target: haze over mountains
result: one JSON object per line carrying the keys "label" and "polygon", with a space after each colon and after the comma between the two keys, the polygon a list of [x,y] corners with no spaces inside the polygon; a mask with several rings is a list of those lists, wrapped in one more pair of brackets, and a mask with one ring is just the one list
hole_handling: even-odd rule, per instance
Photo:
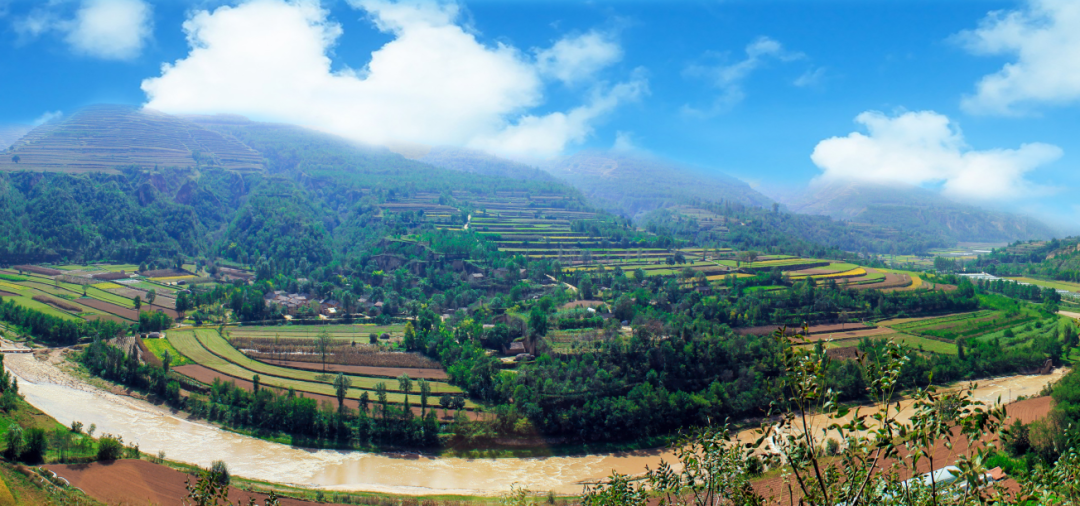
{"label": "haze over mountains", "polygon": [[802,191],[787,194],[778,198],[793,212],[828,216],[837,219],[888,226],[907,231],[917,230],[949,236],[960,242],[1007,242],[1024,238],[1048,238],[1055,235],[1055,230],[1036,219],[1022,215],[988,210],[952,201],[930,190],[918,187],[899,184],[885,185],[855,182],[814,183]]}
{"label": "haze over mountains", "polygon": [[[181,117],[120,106],[95,106],[27,131],[26,127],[0,128],[0,146],[11,144],[0,158],[0,171],[115,172],[117,168],[134,166],[146,169],[174,167],[216,167],[239,172],[318,172],[347,166],[375,173],[383,167],[431,166],[490,177],[531,181],[564,181],[580,191],[592,206],[632,218],[640,218],[655,210],[694,202],[711,203],[722,202],[768,208],[774,201],[736,178],[642,153],[623,151],[583,151],[533,167],[478,151],[451,147],[403,146],[353,148],[349,160],[324,160],[313,146],[357,143],[294,126],[259,123],[236,116],[201,116]],[[881,186],[851,183],[815,185],[778,199],[793,212],[888,227],[904,232],[918,232],[961,242],[1002,242],[1053,237],[1056,231],[1035,219],[952,202],[929,190],[915,187]],[[267,140],[293,137],[297,141],[284,144]]]}
{"label": "haze over mountains", "polygon": [[122,106],[100,105],[86,108],[66,118],[38,126],[12,144],[0,161],[0,170],[23,170],[77,172],[92,172],[113,171],[122,166],[160,167],[182,167],[200,165],[217,165],[231,170],[248,171],[262,170],[263,158],[259,153],[233,138],[209,130],[184,119],[162,113]]}

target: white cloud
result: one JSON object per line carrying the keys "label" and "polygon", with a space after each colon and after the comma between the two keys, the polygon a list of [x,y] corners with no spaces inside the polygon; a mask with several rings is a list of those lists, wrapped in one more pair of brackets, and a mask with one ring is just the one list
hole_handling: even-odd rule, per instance
{"label": "white cloud", "polygon": [[1000,71],[983,77],[978,83],[974,95],[963,97],[962,107],[970,113],[1011,115],[1025,112],[1033,105],[1074,103],[1080,100],[1080,2],[1073,0],[1030,0],[1025,8],[1019,10],[990,12],[980,23],[979,28],[961,33],[954,38],[974,53],[985,55],[1005,55],[1015,57],[1015,61],[1005,64]]}
{"label": "white cloud", "polygon": [[[591,123],[626,97],[618,85],[605,93],[595,92],[586,104],[567,112],[536,116],[528,113],[544,101],[544,78],[541,66],[520,50],[504,44],[485,45],[457,22],[459,10],[456,4],[419,1],[351,0],[350,5],[365,10],[378,30],[394,35],[392,40],[373,52],[365,68],[332,72],[329,54],[343,31],[314,0],[253,0],[239,5],[195,12],[184,25],[191,48],[186,58],[164,65],[161,76],[144,80],[141,87],[149,97],[145,107],[175,113],[235,113],[258,119],[296,123],[368,143],[407,142],[446,145],[483,145],[494,151],[535,156],[555,156],[569,143],[579,142],[591,132]],[[536,137],[524,140],[525,131]]]}
{"label": "white cloud", "polygon": [[616,133],[615,140],[610,151],[619,152],[634,152],[640,149],[636,144],[634,140],[634,136],[632,132],[624,131],[617,131]]}
{"label": "white cloud", "polygon": [[824,80],[826,71],[825,67],[817,67],[809,69],[798,77],[792,84],[797,87],[813,87],[819,85]]}
{"label": "white cloud", "polygon": [[516,123],[493,135],[480,136],[469,143],[469,147],[513,158],[548,158],[561,152],[567,143],[581,143],[593,132],[592,123],[598,118],[612,111],[621,103],[636,100],[649,91],[643,73],[639,71],[631,81],[619,84],[604,92],[597,91],[587,104],[574,108],[567,113],[556,112],[541,116],[526,115]]}
{"label": "white cloud", "polygon": [[47,111],[33,121],[32,124],[34,126],[38,126],[49,122],[55,119],[61,118],[63,115],[62,111],[56,110],[58,111]]}
{"label": "white cloud", "polygon": [[127,60],[138,56],[151,33],[152,23],[150,6],[141,0],[87,0],[79,8],[67,34],[66,40],[74,49],[87,55],[104,59]]}
{"label": "white cloud", "polygon": [[66,43],[77,53],[97,58],[111,60],[129,60],[138,56],[152,33],[151,7],[142,0],[82,0],[71,17],[65,17],[63,11],[66,3],[55,1],[33,10],[29,14],[15,22],[15,29],[23,38],[34,38],[50,32],[62,34]]}
{"label": "white cloud", "polygon": [[806,57],[802,53],[785,50],[781,43],[771,38],[763,36],[745,46],[746,58],[735,63],[727,65],[715,65],[711,66],[696,64],[688,66],[683,73],[688,76],[703,78],[719,89],[720,93],[708,108],[700,109],[687,105],[683,106],[683,113],[696,116],[710,116],[727,111],[746,97],[742,84],[752,73],[772,59],[786,62]]}
{"label": "white cloud", "polygon": [[595,31],[591,31],[580,36],[564,38],[558,41],[550,48],[536,51],[537,66],[542,74],[550,75],[568,84],[574,84],[593,77],[598,71],[620,60],[622,56],[621,48],[611,35]]}
{"label": "white cloud", "polygon": [[975,150],[966,145],[961,131],[945,116],[932,111],[907,112],[891,117],[875,110],[858,115],[855,121],[866,128],[867,134],[853,132],[845,137],[835,137],[821,141],[814,149],[811,159],[823,171],[822,180],[861,181],[880,183],[903,183],[912,185],[941,184],[943,194],[964,200],[1015,199],[1043,191],[1025,178],[1025,173],[1062,157],[1062,150],[1056,146],[1039,143],[1024,144],[1018,149]]}

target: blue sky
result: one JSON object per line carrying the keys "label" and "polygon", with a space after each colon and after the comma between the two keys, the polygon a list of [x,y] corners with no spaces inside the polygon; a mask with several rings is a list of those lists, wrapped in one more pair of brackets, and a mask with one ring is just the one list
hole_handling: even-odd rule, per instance
{"label": "blue sky", "polygon": [[797,188],[816,180],[895,182],[935,188],[950,198],[1023,211],[1066,226],[1080,217],[1074,202],[1080,146],[1075,134],[1080,103],[1080,8],[1069,0],[995,1],[787,1],[395,2],[390,0],[203,2],[146,2],[142,0],[0,0],[0,123],[24,123],[98,102],[144,105],[174,113],[238,113],[258,119],[304,124],[370,143],[407,142],[466,146],[536,163],[581,149],[612,147],[616,144],[732,174],[764,189]]}

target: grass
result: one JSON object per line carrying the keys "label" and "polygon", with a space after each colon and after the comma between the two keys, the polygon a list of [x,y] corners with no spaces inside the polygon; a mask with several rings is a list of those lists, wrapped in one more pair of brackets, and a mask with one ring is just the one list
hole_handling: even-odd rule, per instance
{"label": "grass", "polygon": [[985,310],[975,312],[934,318],[896,325],[891,328],[919,336],[953,340],[959,338],[981,337],[1003,331],[1008,328],[1018,327],[1038,319],[1036,315],[1022,311],[994,311]]}
{"label": "grass", "polygon": [[1044,280],[1026,277],[1010,277],[1004,279],[1026,283],[1041,287],[1050,288],[1057,290],[1065,290],[1073,292],[1080,293],[1080,283],[1075,283],[1063,281],[1054,281]]}
{"label": "grass", "polygon": [[160,359],[163,359],[166,350],[172,358],[171,365],[173,367],[193,364],[194,362],[174,348],[167,339],[143,339],[144,344],[152,353]]}
{"label": "grass", "polygon": [[27,279],[26,277],[12,274],[0,273],[0,280],[10,281],[11,282],[15,282],[26,281]]}
{"label": "grass", "polygon": [[914,348],[937,354],[950,355],[958,355],[957,346],[953,343],[948,343],[920,336],[899,333],[880,336],[883,338],[890,338],[899,343]]}

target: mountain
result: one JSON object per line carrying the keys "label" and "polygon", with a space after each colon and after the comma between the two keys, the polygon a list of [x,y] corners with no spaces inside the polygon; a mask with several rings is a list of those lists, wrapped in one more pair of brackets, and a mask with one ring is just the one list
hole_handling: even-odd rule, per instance
{"label": "mountain", "polygon": [[492,155],[481,151],[445,146],[432,147],[413,144],[393,144],[387,148],[409,159],[447,169],[481,175],[521,180],[542,181],[555,181],[554,177],[538,168]]}
{"label": "mountain", "polygon": [[123,106],[101,105],[86,108],[64,119],[47,123],[35,128],[8,148],[0,159],[0,170],[13,171],[23,170],[79,173],[86,172],[116,171],[118,167],[220,167],[231,171],[256,172],[264,170],[263,157],[257,152],[230,136],[211,131],[185,119],[157,112]]}
{"label": "mountain", "polygon": [[993,211],[951,201],[932,191],[914,186],[868,184],[864,183],[821,183],[812,185],[804,191],[789,194],[780,198],[793,212],[828,216],[854,222],[875,224],[894,228],[904,231],[920,231],[942,235],[959,242],[1011,242],[1017,240],[1043,239],[1053,237],[1056,231],[1034,218],[1005,212]]}
{"label": "mountain", "polygon": [[718,202],[723,201],[761,207],[772,205],[772,200],[753,189],[743,181],[727,175],[711,172],[648,155],[616,152],[584,151],[542,167],[553,175],[568,182],[579,189],[593,204],[610,211],[632,217],[640,216],[653,210],[692,201]]}
{"label": "mountain", "polygon": [[33,127],[25,125],[0,125],[0,150],[5,150],[21,138],[33,128]]}

